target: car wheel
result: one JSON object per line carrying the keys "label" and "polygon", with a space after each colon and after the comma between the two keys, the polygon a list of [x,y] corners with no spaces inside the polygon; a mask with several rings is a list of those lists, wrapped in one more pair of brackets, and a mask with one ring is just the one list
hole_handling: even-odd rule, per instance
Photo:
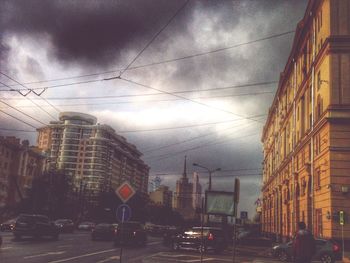
{"label": "car wheel", "polygon": [[280,261],[287,262],[289,258],[287,253],[285,251],[281,250],[278,254],[278,257]]}
{"label": "car wheel", "polygon": [[332,263],[334,262],[333,257],[329,254],[322,254],[320,258],[321,262],[324,263]]}
{"label": "car wheel", "polygon": [[173,250],[175,250],[176,251],[180,249],[179,243],[175,242],[173,242],[172,246]]}

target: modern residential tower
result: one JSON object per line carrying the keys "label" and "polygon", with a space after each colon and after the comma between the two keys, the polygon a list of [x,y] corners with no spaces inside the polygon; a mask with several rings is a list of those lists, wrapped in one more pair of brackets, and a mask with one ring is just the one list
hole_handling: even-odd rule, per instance
{"label": "modern residential tower", "polygon": [[73,177],[75,186],[78,187],[83,184],[85,189],[94,194],[109,188],[115,189],[125,180],[129,181],[140,193],[147,194],[149,168],[140,158],[142,154],[137,149],[135,146],[127,142],[125,138],[117,134],[113,128],[108,125],[100,125],[95,117],[87,114],[72,112],[62,112],[59,116],[59,121],[52,122],[47,126],[38,129],[39,134],[37,139],[38,147],[48,155],[50,161],[49,166],[52,169],[63,170]]}

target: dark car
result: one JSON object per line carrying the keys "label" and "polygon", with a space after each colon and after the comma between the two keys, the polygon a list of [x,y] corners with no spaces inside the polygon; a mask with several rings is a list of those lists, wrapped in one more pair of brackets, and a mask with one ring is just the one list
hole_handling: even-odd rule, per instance
{"label": "dark car", "polygon": [[182,233],[183,231],[183,229],[179,227],[170,227],[172,228],[168,228],[163,235],[163,245],[166,246],[171,246],[172,244],[173,238],[177,235]]}
{"label": "dark car", "polygon": [[173,250],[177,250],[182,249],[204,251],[202,252],[208,251],[212,251],[216,253],[220,253],[226,248],[228,244],[228,240],[227,236],[224,231],[220,228],[210,227],[203,227],[203,229],[200,227],[194,227],[176,235],[172,238],[172,246]]}
{"label": "dark car", "polygon": [[145,246],[147,242],[147,235],[143,225],[139,222],[125,222],[121,224],[118,224],[114,237],[114,243],[116,246],[120,244],[124,245],[125,244],[141,246]]}
{"label": "dark car", "polygon": [[251,245],[265,247],[271,247],[272,243],[271,239],[269,238],[264,237],[257,231],[245,230],[241,230],[237,235],[236,240],[237,244],[243,246],[247,245]]}
{"label": "dark car", "polygon": [[83,222],[78,225],[78,230],[92,231],[90,230],[94,229],[95,225],[95,223],[87,221],[85,222]]}
{"label": "dark car", "polygon": [[37,238],[44,236],[48,236],[54,239],[58,239],[59,235],[59,228],[57,228],[53,222],[51,222],[47,216],[43,215],[24,214],[19,216],[13,229],[13,233],[16,239],[20,239],[23,236],[29,236]]}
{"label": "dark car", "polygon": [[99,224],[97,224],[95,228],[92,230],[91,235],[91,239],[94,240],[113,240],[114,238],[114,236],[117,231],[117,224],[113,224],[101,223]]}
{"label": "dark car", "polygon": [[1,247],[3,240],[2,242],[2,237],[0,235],[0,247]]}
{"label": "dark car", "polygon": [[57,219],[54,223],[60,230],[60,232],[66,232],[73,233],[75,228],[74,223],[72,220],[68,219]]}
{"label": "dark car", "polygon": [[[314,257],[313,255],[313,260],[318,260],[324,263],[332,263],[338,260],[342,260],[341,246],[333,240],[319,239],[315,239],[316,245],[316,251]],[[292,250],[292,241],[277,245],[272,248],[272,255],[282,261],[291,261],[293,253]]]}
{"label": "dark car", "polygon": [[16,219],[12,219],[8,220],[0,224],[0,230],[3,231],[12,231],[16,222]]}

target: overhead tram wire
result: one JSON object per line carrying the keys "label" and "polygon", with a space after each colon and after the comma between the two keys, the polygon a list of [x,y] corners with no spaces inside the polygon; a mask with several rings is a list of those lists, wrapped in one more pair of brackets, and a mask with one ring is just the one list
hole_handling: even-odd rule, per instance
{"label": "overhead tram wire", "polygon": [[[222,90],[235,89],[249,87],[263,86],[267,85],[276,84],[279,82],[277,81],[267,81],[263,82],[260,82],[244,84],[234,85],[223,87],[219,87],[204,89],[199,90],[197,89],[178,91],[173,91],[172,93],[176,94],[191,93],[198,92],[217,91]],[[117,98],[140,97],[155,96],[164,95],[164,93],[160,92],[156,93],[135,94],[127,95],[122,95],[100,96],[78,97],[50,97],[46,99],[53,100],[65,100],[88,99],[102,99]],[[75,85],[80,84],[84,84],[81,82],[77,82],[75,83],[71,83],[52,86],[46,87],[46,89],[65,86]],[[100,79],[93,82],[99,81],[103,81],[106,79]],[[13,100],[16,100],[21,98],[13,98]],[[239,96],[241,94],[237,94],[235,95]],[[4,90],[0,90],[0,91],[4,91]],[[244,95],[246,94],[242,94],[242,96]],[[233,97],[235,94],[232,95]]]}
{"label": "overhead tram wire", "polygon": [[[141,68],[173,62],[211,54],[218,52],[223,51],[242,46],[263,41],[290,34],[296,31],[292,30],[262,38],[230,46],[209,51],[181,57],[162,61],[136,66],[128,67],[128,71]],[[67,77],[53,79],[34,81],[28,82],[24,82],[25,85],[32,84],[36,84],[57,81],[68,80],[86,77],[95,76],[106,74],[116,73],[121,71],[124,69],[117,69],[101,72]],[[74,84],[78,84],[96,82],[103,80],[104,79],[98,79],[94,80],[91,80],[78,82]],[[43,89],[43,87],[38,88],[31,88],[32,90],[36,90]],[[11,87],[16,86],[20,86],[16,84],[14,85],[10,85]],[[62,86],[63,85],[58,85],[54,87]],[[5,90],[8,91],[14,91],[12,90]]]}
{"label": "overhead tram wire", "polygon": [[18,112],[33,120],[42,124],[46,126],[46,125],[48,125],[43,122],[37,119],[22,111],[14,107],[0,99],[0,102],[4,104]]}
{"label": "overhead tram wire", "polygon": [[0,112],[4,113],[4,114],[9,116],[29,126],[33,128],[38,129],[38,128],[31,124],[25,121],[10,114],[0,109]]}
{"label": "overhead tram wire", "polygon": [[[211,125],[228,123],[238,121],[242,121],[242,119],[234,119],[232,120],[222,121],[218,122],[214,122],[199,124],[188,125],[171,127],[159,128],[148,129],[138,130],[133,130],[117,131],[117,133],[128,133],[141,132],[160,131],[177,129],[190,128],[195,127],[206,126]],[[262,115],[255,115],[251,117],[260,117],[264,115]]]}
{"label": "overhead tram wire", "polygon": [[[161,99],[147,100],[135,101],[131,100],[127,101],[105,102],[94,103],[94,102],[90,103],[88,102],[69,104],[58,104],[56,105],[62,107],[81,106],[86,106],[107,105],[111,105],[128,104],[135,103],[166,102],[173,102],[182,100],[184,100],[179,98],[176,98],[172,99]],[[249,96],[264,95],[269,94],[273,94],[276,92],[253,92],[255,93],[241,94],[231,94],[218,96],[214,96],[196,97],[196,99],[206,99],[225,98],[238,97]],[[24,105],[23,106],[19,106],[17,107],[24,108],[31,108],[36,106],[32,106]],[[7,99],[10,100],[16,100],[13,98],[11,99]],[[49,107],[47,106],[41,106],[44,107]]]}
{"label": "overhead tram wire", "polygon": [[[254,134],[244,135],[242,136],[229,139],[214,141],[216,142],[208,142],[208,143],[197,146],[180,151],[173,153],[169,153],[157,156],[153,156],[148,158],[146,156],[145,159],[150,159],[147,161],[159,161],[173,157],[175,155],[186,153],[190,151],[197,150],[201,148],[224,143],[228,141],[232,141],[232,140],[244,138],[252,136],[259,134],[260,133],[252,133]],[[160,158],[158,159],[153,159],[155,158]]]}
{"label": "overhead tram wire", "polygon": [[[210,136],[217,133],[218,132],[213,132],[209,133],[198,136],[193,137],[182,141],[166,145],[155,148],[149,149],[147,151],[147,149],[143,151],[143,154],[152,152],[165,149],[166,148],[179,145],[183,143],[185,143],[198,139]],[[237,128],[237,126],[233,126],[225,129],[220,130],[220,132],[232,129]],[[261,115],[260,116],[265,116],[267,115]],[[256,117],[259,116],[259,115],[258,115],[254,117]],[[239,122],[241,120],[240,118]]]}
{"label": "overhead tram wire", "polygon": [[165,91],[140,83],[132,80],[121,78],[120,79],[133,84],[148,88],[149,89],[155,90],[163,93],[166,94],[170,95],[190,101],[196,104],[197,104],[210,108],[227,113],[237,116],[243,119],[247,119],[256,122],[260,122],[254,119],[237,114],[230,111],[229,111],[212,106],[186,97],[175,94],[174,93]]}
{"label": "overhead tram wire", "polygon": [[2,128],[0,126],[0,130],[7,131],[16,132],[20,132],[33,133],[38,131],[35,130],[30,130],[18,129]]}
{"label": "overhead tram wire", "polygon": [[[32,100],[32,99],[25,96],[23,97],[28,100],[36,106],[34,107],[37,107],[47,114],[48,115],[55,120],[56,118],[50,114],[50,113],[45,110],[38,104]],[[19,92],[19,90],[12,89],[11,87],[10,87],[12,90],[13,91]],[[1,82],[0,83],[5,85],[5,86],[9,87],[8,85]],[[21,92],[20,94],[23,96],[23,95]]]}
{"label": "overhead tram wire", "polygon": [[[14,79],[8,75],[0,71],[0,74],[15,82],[21,86],[32,92],[32,90],[21,83],[15,79]],[[38,107],[52,118],[54,119],[58,119],[52,115],[41,107],[40,105],[35,103],[32,99],[25,96],[24,97],[26,98],[32,102],[32,103]],[[55,110],[59,113],[60,111],[53,105],[47,100],[45,98],[41,97],[41,93],[39,94],[33,91],[35,95],[39,96],[42,99]],[[43,89],[43,93],[45,90],[46,89]],[[19,93],[23,96],[20,92]]]}
{"label": "overhead tram wire", "polygon": [[181,8],[177,9],[173,16],[169,19],[165,25],[158,31],[144,47],[135,57],[127,66],[126,68],[121,71],[118,77],[120,78],[126,70],[130,69],[129,68],[141,55],[163,31],[174,19],[179,13],[183,10],[190,0],[186,0],[180,7]]}

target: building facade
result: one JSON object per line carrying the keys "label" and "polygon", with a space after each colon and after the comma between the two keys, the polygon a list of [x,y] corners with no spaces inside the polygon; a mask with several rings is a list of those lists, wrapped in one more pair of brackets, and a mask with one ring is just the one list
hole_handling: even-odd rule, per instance
{"label": "building facade", "polygon": [[39,176],[42,174],[45,163],[45,156],[40,153],[35,147],[30,147],[28,141],[22,141],[18,138],[10,136],[12,137],[0,137],[0,207],[13,206],[26,197],[28,191],[32,186],[32,182],[34,178]]}
{"label": "building facade", "polygon": [[182,176],[176,183],[176,191],[174,197],[175,200],[174,205],[175,210],[179,212],[184,218],[185,219],[191,219],[194,217],[195,211],[193,208],[192,203],[192,193],[193,187],[192,183],[189,182],[189,178],[187,176],[187,170],[186,157],[185,155],[184,166],[184,170]]}
{"label": "building facade", "polygon": [[125,138],[117,134],[113,128],[107,125],[100,125],[95,117],[87,114],[72,112],[62,112],[59,116],[59,121],[52,122],[47,126],[38,129],[39,132],[37,142],[39,148],[46,153],[49,159],[49,169],[63,170],[73,178],[74,184],[77,188],[83,185],[86,190],[93,194],[112,188],[117,189],[120,184],[126,180],[130,182],[140,194],[147,194],[148,190],[148,180],[149,168],[141,159],[142,155],[135,146],[127,142]]}
{"label": "building facade", "polygon": [[192,199],[192,205],[194,209],[202,208],[201,207],[201,200],[202,188],[200,183],[199,182],[199,176],[197,172],[194,172],[193,175],[193,182]]}
{"label": "building facade", "polygon": [[342,234],[339,216],[339,212],[344,211],[347,222],[344,226],[344,235],[346,239],[350,238],[350,162],[350,1],[344,0],[310,0],[303,19],[298,23],[291,52],[284,70],[280,76],[279,85],[264,128],[262,137],[264,158],[263,163],[263,170],[262,231],[271,234],[275,233],[283,237],[289,237],[295,232],[297,221],[304,221],[316,237],[322,237],[340,239]]}
{"label": "building facade", "polygon": [[161,185],[154,191],[149,193],[149,197],[152,202],[157,205],[161,206],[165,206],[171,208],[172,208],[172,203],[173,193],[171,190],[170,191],[168,186]]}

